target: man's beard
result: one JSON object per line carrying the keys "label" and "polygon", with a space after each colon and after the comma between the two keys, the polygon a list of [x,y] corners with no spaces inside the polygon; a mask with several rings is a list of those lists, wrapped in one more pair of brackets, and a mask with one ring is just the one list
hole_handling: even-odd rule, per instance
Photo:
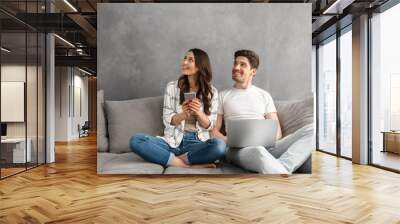
{"label": "man's beard", "polygon": [[241,83],[244,82],[244,77],[239,75],[232,75],[232,79],[237,82]]}

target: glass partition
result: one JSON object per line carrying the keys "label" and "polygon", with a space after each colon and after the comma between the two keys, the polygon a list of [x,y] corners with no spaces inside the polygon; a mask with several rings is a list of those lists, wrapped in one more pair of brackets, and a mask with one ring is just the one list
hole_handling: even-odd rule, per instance
{"label": "glass partition", "polygon": [[1,45],[2,49],[1,54],[1,104],[0,108],[1,112],[1,122],[4,128],[1,141],[1,173],[2,177],[6,177],[22,171],[26,170],[26,162],[30,162],[31,152],[29,149],[29,143],[27,146],[26,135],[26,93],[27,87],[26,82],[27,72],[26,59],[27,61],[26,32],[4,33],[1,34]]}
{"label": "glass partition", "polygon": [[[1,133],[2,137],[0,147],[0,177],[1,179],[37,166],[37,165],[45,163],[45,61],[46,57],[45,46],[45,35],[29,25],[17,19],[11,14],[7,14],[2,11],[0,14],[0,40],[1,50],[0,65],[1,97],[0,102],[1,120]],[[25,13],[40,13],[45,12],[43,8],[45,1],[0,1],[0,7],[8,9],[14,9],[17,16],[21,16]]]}

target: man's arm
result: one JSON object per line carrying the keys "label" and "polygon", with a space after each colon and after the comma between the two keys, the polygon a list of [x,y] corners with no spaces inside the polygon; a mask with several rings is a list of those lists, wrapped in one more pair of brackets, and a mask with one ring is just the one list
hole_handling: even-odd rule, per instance
{"label": "man's arm", "polygon": [[218,114],[217,117],[216,123],[214,128],[210,131],[211,137],[213,137],[218,138],[222,140],[223,140],[226,144],[227,140],[226,136],[223,135],[220,131],[220,130],[222,126],[223,116],[222,114]]}
{"label": "man's arm", "polygon": [[280,124],[279,119],[277,113],[278,112],[273,112],[265,114],[265,119],[272,119],[277,121],[278,123],[277,133],[276,138],[278,140],[282,138],[282,133]]}

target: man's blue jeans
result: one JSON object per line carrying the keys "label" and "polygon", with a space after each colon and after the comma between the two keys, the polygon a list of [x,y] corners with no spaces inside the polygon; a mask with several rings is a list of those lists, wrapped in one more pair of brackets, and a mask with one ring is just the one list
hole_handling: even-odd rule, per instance
{"label": "man's blue jeans", "polygon": [[225,154],[226,144],[222,140],[214,138],[208,140],[204,142],[200,140],[195,132],[185,132],[182,142],[177,148],[170,147],[164,140],[160,138],[139,133],[131,137],[130,142],[130,147],[132,151],[141,156],[144,160],[166,166],[167,165],[172,152],[176,157],[187,152],[187,159],[190,164],[198,164],[211,163],[222,158]]}

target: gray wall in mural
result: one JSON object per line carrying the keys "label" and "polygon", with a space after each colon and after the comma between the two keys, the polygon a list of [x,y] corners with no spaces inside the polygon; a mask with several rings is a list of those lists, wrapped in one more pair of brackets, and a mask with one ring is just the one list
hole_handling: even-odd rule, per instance
{"label": "gray wall in mural", "polygon": [[269,91],[275,99],[297,99],[312,96],[311,89],[311,4],[265,4],[261,3],[245,4],[191,4],[172,3],[164,4],[109,4],[98,4],[98,89],[105,89],[105,100],[121,100],[144,97],[162,95],[167,82],[177,79],[180,74],[180,61],[188,49],[196,47],[204,50],[209,54],[214,75],[213,84],[220,90],[232,86],[231,73],[234,52],[239,49],[252,49],[260,55],[260,66],[254,84]]}

